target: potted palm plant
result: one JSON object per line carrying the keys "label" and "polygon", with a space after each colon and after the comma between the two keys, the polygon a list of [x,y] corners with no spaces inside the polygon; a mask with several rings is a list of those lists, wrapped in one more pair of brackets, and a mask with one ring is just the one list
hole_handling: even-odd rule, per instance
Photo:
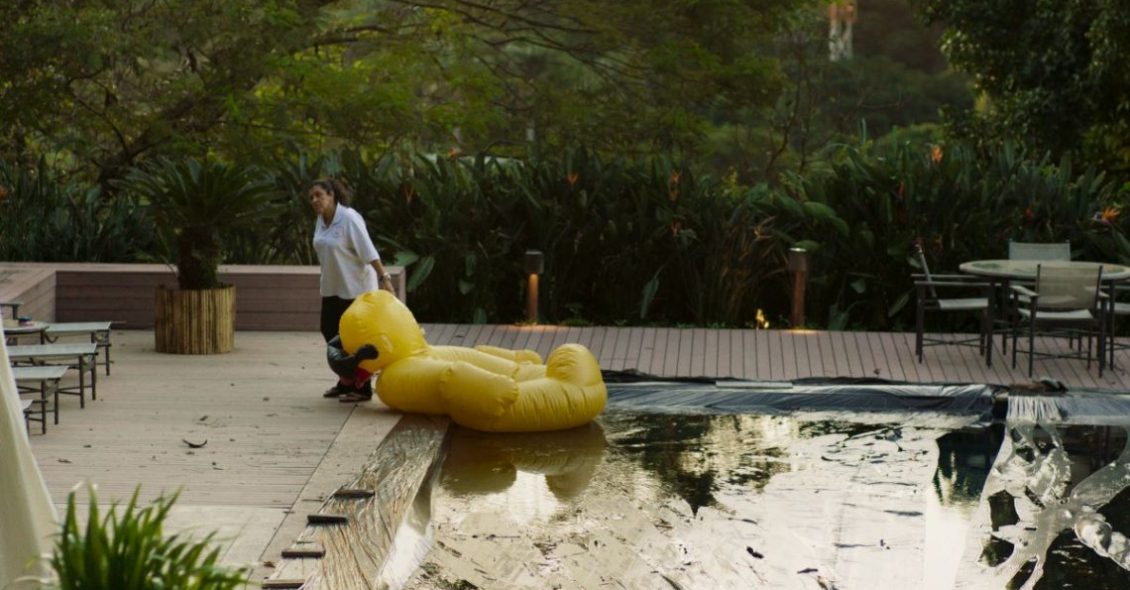
{"label": "potted palm plant", "polygon": [[155,302],[155,341],[157,351],[184,354],[206,354],[228,352],[234,348],[235,286],[220,284],[218,270],[222,255],[221,236],[226,232],[260,222],[272,209],[271,199],[276,194],[273,182],[255,170],[208,159],[187,158],[182,160],[159,159],[143,167],[132,170],[126,179],[126,188],[146,202],[159,231],[172,253],[176,268],[178,289],[158,285]]}

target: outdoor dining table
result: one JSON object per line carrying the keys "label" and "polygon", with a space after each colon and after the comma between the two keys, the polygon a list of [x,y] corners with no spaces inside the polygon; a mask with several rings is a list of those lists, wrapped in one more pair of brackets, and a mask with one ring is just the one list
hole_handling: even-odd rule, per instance
{"label": "outdoor dining table", "polygon": [[[1083,261],[1046,261],[1030,260],[991,259],[970,261],[958,265],[961,272],[986,278],[990,283],[993,292],[1006,297],[1011,281],[1026,282],[1035,282],[1039,266],[1049,266],[1079,268],[1089,268],[1102,267],[1101,282],[1109,286],[1115,283],[1130,279],[1130,266],[1110,263]],[[997,308],[1001,305],[996,296],[989,300],[991,320],[995,322],[997,317]],[[1008,339],[1006,333],[1002,343]]]}

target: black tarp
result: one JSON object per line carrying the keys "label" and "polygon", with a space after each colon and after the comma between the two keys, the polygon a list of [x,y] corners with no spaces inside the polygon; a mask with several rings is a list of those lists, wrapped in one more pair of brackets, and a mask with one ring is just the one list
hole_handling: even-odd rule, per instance
{"label": "black tarp", "polygon": [[605,373],[610,406],[657,411],[741,413],[773,413],[797,411],[894,411],[911,410],[962,413],[984,413],[992,409],[995,387],[982,384],[920,384],[869,379],[806,379],[789,382],[777,382],[701,379],[697,378],[660,380],[649,376],[627,373]]}

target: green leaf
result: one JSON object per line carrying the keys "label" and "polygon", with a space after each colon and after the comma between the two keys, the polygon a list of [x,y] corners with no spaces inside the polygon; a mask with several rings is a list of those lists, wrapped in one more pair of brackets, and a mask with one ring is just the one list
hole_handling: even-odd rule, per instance
{"label": "green leaf", "polygon": [[810,253],[818,252],[821,248],[821,244],[813,240],[809,240],[800,240],[792,244],[792,248],[800,248],[805,250]]}
{"label": "green leaf", "polygon": [[660,286],[659,278],[662,268],[660,268],[644,286],[642,290],[640,309],[640,319],[646,319],[649,309],[657,294]]}
{"label": "green leaf", "polygon": [[409,281],[406,289],[410,292],[418,288],[428,277],[431,273],[435,265],[435,258],[432,256],[427,256],[419,260],[421,261],[409,272]]}
{"label": "green leaf", "polygon": [[407,267],[411,265],[421,258],[417,253],[409,251],[399,251],[392,261],[392,265]]}

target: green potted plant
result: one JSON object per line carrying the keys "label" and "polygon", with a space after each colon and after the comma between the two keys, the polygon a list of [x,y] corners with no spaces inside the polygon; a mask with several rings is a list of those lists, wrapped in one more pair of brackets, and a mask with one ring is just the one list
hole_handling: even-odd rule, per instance
{"label": "green potted plant", "polygon": [[170,289],[163,285],[158,287],[155,302],[155,341],[158,352],[197,354],[229,352],[234,346],[235,286],[220,284],[218,270],[222,257],[221,236],[226,232],[259,223],[273,210],[272,199],[276,190],[271,180],[255,170],[208,159],[202,161],[191,158],[176,161],[162,158],[131,171],[125,181],[127,189],[147,204],[160,233],[167,242],[173,242],[170,248],[176,265],[178,289]]}
{"label": "green potted plant", "polygon": [[89,489],[89,504],[85,519],[79,519],[75,491],[68,494],[67,509],[50,563],[55,576],[45,587],[54,590],[146,590],[160,588],[187,590],[234,590],[248,586],[250,569],[227,566],[221,563],[221,550],[214,533],[195,538],[165,533],[164,525],[178,494],[160,496],[150,505],[140,507],[136,488],[124,510],[115,502],[104,515],[100,510],[93,489]]}

